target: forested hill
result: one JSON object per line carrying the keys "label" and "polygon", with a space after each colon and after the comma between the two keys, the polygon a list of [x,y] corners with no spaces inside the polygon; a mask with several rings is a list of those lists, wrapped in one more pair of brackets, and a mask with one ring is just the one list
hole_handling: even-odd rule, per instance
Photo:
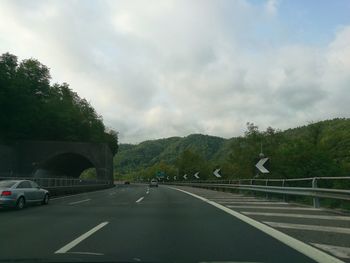
{"label": "forested hill", "polygon": [[183,138],[179,137],[174,137],[163,139],[147,141],[141,143],[137,145],[125,144],[119,144],[119,151],[115,159],[115,164],[118,172],[123,174],[152,166],[162,161],[168,164],[175,164],[178,156],[186,150],[197,153],[201,153],[205,159],[209,160],[214,158],[217,153],[222,147],[227,140],[219,137],[198,134],[194,134]]}
{"label": "forested hill", "polygon": [[333,176],[350,175],[350,119],[333,119],[310,124],[309,125],[281,131],[269,128],[265,131],[261,131],[253,123],[248,123],[246,133],[242,136],[229,139],[199,134],[195,134],[184,137],[174,137],[143,142],[137,145],[125,144],[120,144],[118,153],[115,158],[115,168],[117,176],[127,178],[154,177],[157,172],[164,172],[171,177],[177,175],[189,174],[193,175],[196,171],[200,171],[201,178],[212,178],[212,170],[220,166],[224,178],[242,177],[251,178],[255,172],[254,165],[260,151],[260,144],[263,143],[263,153],[270,158],[270,177],[286,178],[316,176]]}

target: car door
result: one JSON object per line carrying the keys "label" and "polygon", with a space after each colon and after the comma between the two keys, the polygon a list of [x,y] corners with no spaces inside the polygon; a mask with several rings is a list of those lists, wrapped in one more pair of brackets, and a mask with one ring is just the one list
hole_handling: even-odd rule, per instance
{"label": "car door", "polygon": [[26,200],[26,202],[33,202],[35,199],[35,194],[34,194],[32,186],[30,182],[28,181],[22,181],[17,187],[22,193],[23,191],[24,196]]}
{"label": "car door", "polygon": [[44,196],[44,191],[40,190],[40,188],[38,184],[36,182],[30,181],[31,185],[33,189],[32,192],[33,190],[33,196],[35,199],[36,200],[43,200]]}

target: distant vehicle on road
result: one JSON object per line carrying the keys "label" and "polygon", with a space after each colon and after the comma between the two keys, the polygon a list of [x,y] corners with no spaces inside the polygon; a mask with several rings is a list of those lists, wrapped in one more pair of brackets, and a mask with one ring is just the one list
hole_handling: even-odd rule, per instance
{"label": "distant vehicle on road", "polygon": [[36,203],[40,203],[46,206],[49,202],[49,191],[43,189],[36,183],[32,181],[28,180],[4,180],[0,182],[0,207],[14,207],[18,209],[24,208],[26,204]]}
{"label": "distant vehicle on road", "polygon": [[125,185],[129,185],[130,183],[130,181],[125,181],[124,183]]}
{"label": "distant vehicle on road", "polygon": [[156,179],[151,179],[149,186],[152,187],[158,187],[158,180]]}

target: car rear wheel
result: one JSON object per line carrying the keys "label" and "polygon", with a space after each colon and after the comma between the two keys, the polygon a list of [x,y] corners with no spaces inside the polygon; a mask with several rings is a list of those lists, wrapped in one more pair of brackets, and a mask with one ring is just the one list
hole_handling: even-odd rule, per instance
{"label": "car rear wheel", "polygon": [[19,210],[24,208],[25,204],[25,201],[24,197],[20,197],[17,202],[16,204],[16,208]]}
{"label": "car rear wheel", "polygon": [[47,205],[49,202],[49,195],[47,194],[46,193],[42,202],[43,205]]}

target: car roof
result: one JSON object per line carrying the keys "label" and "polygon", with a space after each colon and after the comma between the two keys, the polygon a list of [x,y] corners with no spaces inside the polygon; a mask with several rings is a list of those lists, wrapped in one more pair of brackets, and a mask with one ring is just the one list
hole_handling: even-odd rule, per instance
{"label": "car roof", "polygon": [[1,182],[15,182],[16,183],[22,181],[20,180],[1,180]]}
{"label": "car roof", "polygon": [[29,180],[24,179],[24,180],[11,179],[9,180],[1,180],[0,182],[12,182],[17,183],[25,181],[31,181]]}

